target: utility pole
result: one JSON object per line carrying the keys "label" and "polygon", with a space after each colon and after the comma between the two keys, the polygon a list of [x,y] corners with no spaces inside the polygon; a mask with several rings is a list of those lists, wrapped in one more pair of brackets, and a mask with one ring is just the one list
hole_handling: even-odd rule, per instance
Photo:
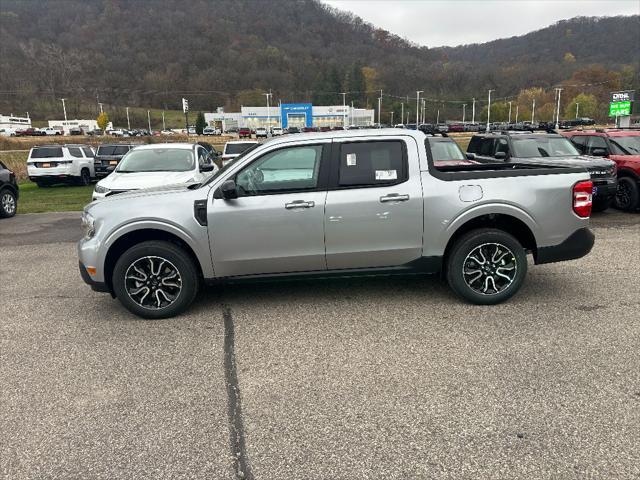
{"label": "utility pole", "polygon": [[463,111],[462,120],[463,126],[465,123],[465,118],[466,108],[466,104],[461,105],[463,106]]}
{"label": "utility pole", "polygon": [[558,129],[559,127],[559,119],[560,107],[561,93],[563,89],[561,88],[557,88],[558,93],[557,97],[557,110],[555,128]]}
{"label": "utility pole", "polygon": [[532,117],[531,121],[532,125],[534,123],[535,113],[535,108],[536,102],[535,97],[532,102]]}
{"label": "utility pole", "polygon": [[150,114],[150,110],[148,110],[148,127],[149,131],[148,129],[150,136],[152,132],[151,131]]}
{"label": "utility pole", "polygon": [[67,116],[65,102],[66,99],[65,98],[61,98],[63,109],[63,111],[65,123],[67,122]]}
{"label": "utility pole", "polygon": [[510,101],[508,102],[509,106],[508,122],[510,125],[511,121],[512,104],[512,101]]}
{"label": "utility pole", "polygon": [[346,127],[346,92],[342,92],[341,94],[343,98],[343,128]]}
{"label": "utility pole", "polygon": [[473,98],[472,109],[472,124],[475,124],[475,106],[476,100],[477,99]]}
{"label": "utility pole", "polygon": [[490,118],[491,98],[491,93],[496,90],[494,89],[490,89],[488,92],[488,106],[487,117],[486,132],[489,132],[490,130]]}
{"label": "utility pole", "polygon": [[516,107],[515,122],[516,123],[518,123],[519,105],[517,103]]}
{"label": "utility pole", "polygon": [[423,91],[417,91],[416,106],[416,129],[418,128],[419,122],[419,110],[420,112],[419,103],[419,99],[420,93],[423,93]]}
{"label": "utility pole", "polygon": [[575,118],[577,119],[578,118],[579,106],[579,102],[576,102],[576,114]]}
{"label": "utility pole", "polygon": [[128,130],[130,130],[131,129],[130,124],[129,109],[128,105],[126,108],[126,112],[127,120]]}

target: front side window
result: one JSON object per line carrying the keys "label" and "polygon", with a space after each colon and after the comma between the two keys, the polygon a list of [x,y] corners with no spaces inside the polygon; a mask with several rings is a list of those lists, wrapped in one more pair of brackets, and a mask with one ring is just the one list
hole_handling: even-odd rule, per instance
{"label": "front side window", "polygon": [[364,142],[344,143],[340,145],[340,151],[339,186],[370,186],[395,184],[403,182],[407,179],[407,163],[406,154],[401,141],[373,141],[371,142]]}
{"label": "front side window", "polygon": [[494,142],[493,138],[483,138],[481,143],[480,148],[479,154],[482,156],[493,156],[494,152]]}
{"label": "front side window", "polygon": [[614,145],[623,150],[622,154],[635,155],[640,155],[640,134],[635,136],[622,136],[610,137],[610,142]]}
{"label": "front side window", "polygon": [[238,174],[236,179],[239,195],[243,196],[311,190],[317,188],[323,147],[319,145],[307,145],[295,147],[285,148],[267,153],[253,162]]}
{"label": "front side window", "polygon": [[583,135],[577,135],[573,137],[572,136],[571,140],[576,148],[577,148],[579,152],[584,154],[586,149],[586,145],[588,137]]}
{"label": "front side window", "polygon": [[515,157],[524,158],[547,157],[562,157],[579,155],[579,153],[570,141],[564,137],[540,136],[541,137],[517,138],[512,139],[513,153]]}
{"label": "front side window", "polygon": [[94,154],[90,147],[82,147],[82,151],[83,151],[86,157],[90,158],[94,157]]}
{"label": "front side window", "polygon": [[194,159],[193,150],[189,149],[167,148],[155,148],[149,149],[132,150],[123,157],[116,170],[121,173],[142,172],[157,172],[161,171],[182,172],[189,171],[194,169]]}

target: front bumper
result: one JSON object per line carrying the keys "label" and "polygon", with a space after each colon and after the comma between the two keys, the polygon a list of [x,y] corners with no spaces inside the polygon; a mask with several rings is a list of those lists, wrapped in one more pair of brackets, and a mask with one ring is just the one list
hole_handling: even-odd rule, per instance
{"label": "front bumper", "polygon": [[584,227],[577,230],[561,243],[557,245],[538,248],[535,260],[535,264],[541,264],[550,263],[581,258],[588,254],[594,245],[595,237],[593,233],[588,228]]}
{"label": "front bumper", "polygon": [[93,280],[87,271],[84,265],[79,260],[79,268],[81,276],[84,282],[90,286],[92,290],[99,292],[111,292],[105,282],[101,282]]}

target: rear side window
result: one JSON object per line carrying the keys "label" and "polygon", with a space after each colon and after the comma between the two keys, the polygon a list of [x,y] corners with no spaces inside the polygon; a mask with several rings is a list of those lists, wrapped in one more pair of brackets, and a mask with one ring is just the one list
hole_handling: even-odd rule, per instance
{"label": "rear side window", "polygon": [[407,157],[403,142],[399,141],[377,141],[373,142],[364,142],[344,143],[340,145],[339,186],[365,186],[390,185],[404,182],[407,178]]}
{"label": "rear side window", "polygon": [[62,147],[40,147],[38,148],[34,148],[31,153],[31,158],[58,158],[63,157]]}
{"label": "rear side window", "polygon": [[467,152],[472,153],[477,153],[479,154],[481,142],[482,142],[482,138],[477,136],[473,136],[475,137],[472,137],[467,149]]}
{"label": "rear side window", "polygon": [[81,151],[79,147],[68,147],[69,154],[74,157],[79,158],[83,158],[82,152]]}
{"label": "rear side window", "polygon": [[93,151],[88,147],[82,147],[82,151],[83,151],[86,157],[93,157],[94,155]]}

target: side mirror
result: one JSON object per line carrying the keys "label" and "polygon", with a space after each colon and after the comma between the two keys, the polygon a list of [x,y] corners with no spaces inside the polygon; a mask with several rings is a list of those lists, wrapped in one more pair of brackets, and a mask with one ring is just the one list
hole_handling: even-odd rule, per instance
{"label": "side mirror", "polygon": [[214,170],[214,165],[212,164],[204,164],[200,166],[200,172],[210,172]]}
{"label": "side mirror", "polygon": [[220,190],[221,194],[224,199],[234,199],[238,198],[237,188],[234,180],[227,180],[221,185]]}
{"label": "side mirror", "polygon": [[500,160],[505,160],[507,156],[506,153],[501,151],[502,152],[496,152],[494,156],[495,159]]}
{"label": "side mirror", "polygon": [[476,159],[476,155],[475,153],[467,152],[466,154],[466,158],[470,160],[474,160]]}
{"label": "side mirror", "polygon": [[602,148],[595,148],[594,150],[593,148],[591,155],[596,156],[606,156],[607,154],[606,149]]}

